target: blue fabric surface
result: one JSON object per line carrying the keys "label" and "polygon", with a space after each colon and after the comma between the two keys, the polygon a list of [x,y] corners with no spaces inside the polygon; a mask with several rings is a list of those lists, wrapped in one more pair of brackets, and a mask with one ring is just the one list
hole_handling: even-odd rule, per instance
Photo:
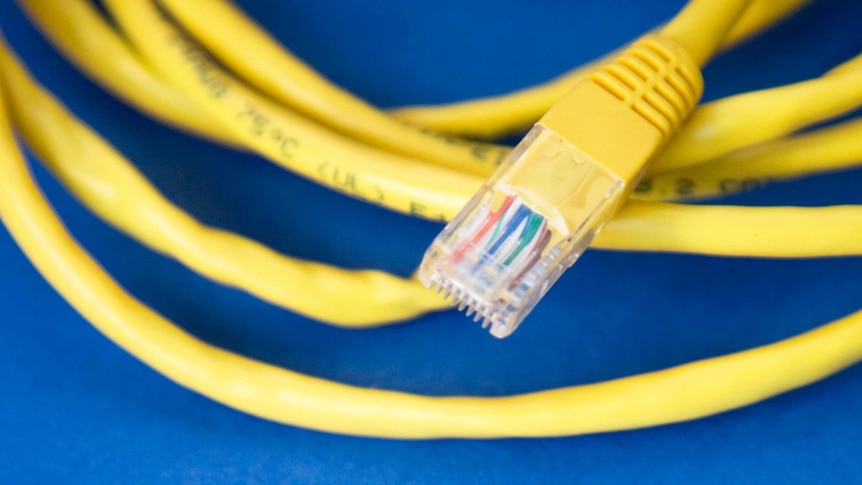
{"label": "blue fabric surface", "polygon": [[[0,483],[225,483],[688,482],[858,482],[862,469],[862,370],[858,365],[822,382],[746,408],[705,419],[644,430],[557,439],[394,441],[338,436],[279,425],[244,415],[176,386],[114,346],[79,317],[37,274],[4,230],[0,235]],[[352,384],[433,394],[501,395],[597,381],[657,369],[777,341],[859,309],[862,257],[790,261],[590,251],[559,283],[512,338],[499,342],[456,313],[446,312],[390,328],[355,333],[324,326],[211,283],[116,232],[87,213],[38,165],[33,166],[41,185],[76,237],[136,296],[206,341],[299,371]],[[671,16],[683,2],[622,0],[603,2],[441,0],[434,2],[273,2],[245,0],[240,3],[304,59],[340,84],[380,106],[447,101],[503,92],[539,82],[606,51]],[[407,275],[441,226],[365,206],[287,173],[258,158],[209,145],[159,125],[111,98],[74,70],[43,41],[10,0],[0,1],[0,27],[42,82],[137,163],[167,196],[207,223],[249,235],[285,253],[355,268],[374,267]],[[855,0],[819,0],[798,16],[741,49],[716,60],[705,72],[708,98],[810,78],[862,51],[862,3]],[[749,205],[862,203],[862,170],[776,185],[729,201]]]}

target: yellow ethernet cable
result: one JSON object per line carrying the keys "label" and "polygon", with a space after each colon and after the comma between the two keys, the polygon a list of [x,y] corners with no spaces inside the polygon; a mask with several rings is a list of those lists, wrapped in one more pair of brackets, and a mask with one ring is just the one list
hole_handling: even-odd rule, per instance
{"label": "yellow ethernet cable", "polygon": [[[682,365],[660,371],[599,383],[497,398],[455,396],[435,397],[375,389],[365,389],[314,378],[232,353],[198,340],[129,295],[72,239],[36,186],[23,158],[16,148],[5,109],[5,91],[0,96],[0,169],[6,175],[0,179],[0,219],[42,275],[80,313],[110,340],[171,380],[226,405],[268,420],[325,431],[356,435],[408,439],[459,437],[477,438],[559,436],[629,429],[689,420],[740,407],[816,381],[837,372],[862,359],[862,311],[803,334],[759,348]],[[799,363],[788,370],[787,361]]]}
{"label": "yellow ethernet cable", "polygon": [[[378,271],[347,271],[321,264],[296,260],[279,254],[247,238],[204,226],[166,200],[116,151],[65,111],[50,95],[33,83],[10,53],[0,48],[3,78],[10,95],[14,120],[25,141],[73,194],[95,214],[154,250],[170,256],[214,281],[241,289],[264,300],[326,323],[353,328],[386,325],[448,306],[443,300],[424,290],[415,280],[401,278]],[[672,248],[677,251],[714,252],[728,251],[728,235],[736,234],[737,250],[744,254],[771,255],[770,241],[786,239],[804,241],[803,245],[788,251],[806,250],[828,254],[858,251],[844,244],[834,247],[813,247],[813,241],[848,241],[831,229],[846,227],[850,213],[830,224],[824,209],[785,211],[782,218],[775,212],[754,216],[750,224],[741,224],[743,214],[770,209],[714,208],[697,208],[653,206],[646,211],[637,211],[638,204],[630,204],[608,226],[605,236],[619,233],[618,228],[631,228],[638,219],[640,231],[624,232],[621,249],[656,250],[647,241],[656,241],[662,249],[674,240],[665,229],[669,222],[689,217],[693,220],[685,224],[699,234],[708,234],[698,242]],[[832,136],[815,145],[838,153],[853,140],[850,132],[837,140]],[[815,240],[791,234],[787,231],[804,220],[825,238]],[[720,213],[728,213],[738,223],[726,224]],[[755,227],[760,232],[757,239],[749,237]]]}
{"label": "yellow ethernet cable", "polygon": [[[498,338],[509,336],[563,272],[575,262],[635,185],[650,162],[697,103],[704,87],[698,64],[678,42],[657,34],[644,37],[582,82],[577,84],[541,118],[501,167],[433,242],[420,265],[419,278],[425,285],[444,292],[460,310],[465,310]],[[706,62],[708,48],[698,52],[700,62]],[[683,39],[690,34],[684,32],[673,35]],[[706,35],[710,40],[721,36]]]}
{"label": "yellow ethernet cable", "polygon": [[[275,421],[331,432],[397,438],[556,436],[635,428],[697,418],[742,406],[821,379],[862,359],[862,312],[781,342],[651,373],[600,383],[497,398],[435,397],[350,386],[308,376],[231,353],[197,340],[127,294],[70,237],[35,185],[13,140],[7,106],[21,135],[65,185],[95,213],[136,238],[209,277],[316,318],[361,328],[439,308],[442,302],[410,280],[375,272],[352,272],[291,260],[247,239],[203,226],[163,199],[129,163],[28,79],[11,56],[1,55],[0,130],[0,218],[31,261],[66,300],[104,334],[133,355],[177,383],[234,408]],[[449,291],[490,325],[493,335],[508,336],[557,277],[590,244],[596,247],[725,255],[792,257],[862,254],[862,208],[853,205],[817,208],[696,206],[625,200],[646,169],[659,173],[656,156],[695,105],[701,89],[698,67],[721,45],[731,44],[807,2],[798,0],[711,1],[693,0],[678,17],[592,73],[579,72],[580,82],[544,116],[515,151],[430,247],[420,271],[422,278]],[[83,67],[151,114],[203,136],[267,153],[203,91],[181,72],[183,63],[160,58],[180,53],[199,61],[208,54],[187,39],[166,48],[164,39],[178,39],[171,23],[157,23],[152,2],[113,2],[119,26],[131,34],[133,48],[84,1],[20,0],[36,11],[46,33]],[[782,132],[724,147],[702,165],[667,173],[667,178],[688,174],[708,191],[718,176],[734,173],[763,177],[789,175],[843,166],[858,154],[858,120],[782,140],[760,143],[855,107],[859,57],[829,72],[811,97],[829,96],[822,105],[783,112]],[[259,102],[279,120],[294,122],[314,142],[302,156],[366,157],[357,167],[386,174],[387,196],[421,191],[426,217],[451,218],[480,182],[459,171],[426,166],[426,161],[392,154],[400,149],[337,125],[343,121],[318,117],[337,126],[319,127],[283,103]],[[348,315],[326,305],[335,298],[371,299],[358,315]],[[803,100],[791,89],[755,93],[776,103]],[[711,111],[716,124],[745,121],[738,112]],[[236,100],[258,102],[262,98],[238,85]],[[252,130],[270,122],[243,112]],[[511,123],[505,101],[498,105],[501,123]],[[780,163],[792,154],[816,160]],[[694,155],[679,158],[685,166],[702,161]],[[109,60],[99,50],[99,39],[108,41]],[[329,186],[338,187],[337,180],[318,174]],[[299,161],[287,159],[280,163],[295,169]],[[252,79],[249,72],[236,72],[237,79]],[[406,197],[391,205],[404,211]],[[762,116],[769,102],[752,111]],[[660,174],[646,181],[660,186]],[[292,294],[277,295],[281,284]],[[332,136],[328,129],[354,136]]]}

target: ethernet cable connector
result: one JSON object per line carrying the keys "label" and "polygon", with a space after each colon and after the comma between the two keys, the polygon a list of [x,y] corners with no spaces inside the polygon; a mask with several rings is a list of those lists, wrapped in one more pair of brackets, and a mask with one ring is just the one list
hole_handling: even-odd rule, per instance
{"label": "ethernet cable connector", "polygon": [[641,39],[612,61],[580,82],[545,114],[480,190],[436,238],[426,252],[419,270],[420,282],[452,298],[452,302],[501,339],[511,334],[568,267],[577,260],[636,184],[647,165],[697,103],[703,88],[699,67],[676,42],[652,34]]}

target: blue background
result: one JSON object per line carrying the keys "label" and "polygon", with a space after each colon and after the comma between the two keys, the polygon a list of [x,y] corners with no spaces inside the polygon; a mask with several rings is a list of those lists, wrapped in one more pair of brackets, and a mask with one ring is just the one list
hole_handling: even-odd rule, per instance
{"label": "blue background", "polygon": [[[31,267],[4,230],[0,235],[0,483],[184,482],[188,483],[549,481],[762,482],[858,481],[862,470],[862,367],[857,365],[825,381],[744,409],[692,422],[634,431],[556,439],[393,441],[337,436],[279,425],[244,415],[174,385],[108,342],[67,306]],[[564,278],[513,337],[499,342],[456,313],[446,312],[390,328],[355,333],[321,325],[203,280],[174,262],[154,254],[90,216],[38,166],[36,176],[74,234],[132,293],[206,341],[297,370],[352,384],[434,394],[500,395],[605,380],[774,342],[859,309],[862,257],[790,261],[590,251]],[[518,1],[438,0],[431,2],[273,2],[247,0],[239,2],[297,53],[339,84],[381,106],[446,101],[503,92],[541,81],[604,52],[673,15],[682,1]],[[440,227],[366,206],[295,177],[258,158],[206,144],[152,122],[111,98],[65,63],[29,25],[10,0],[0,1],[0,26],[40,79],[138,164],[166,195],[207,223],[249,235],[285,253],[349,267],[375,267],[407,275]],[[706,71],[707,98],[809,78],[862,51],[862,3],[855,0],[820,0],[796,17],[744,48],[716,60]],[[781,184],[730,201],[752,205],[862,203],[862,170]]]}

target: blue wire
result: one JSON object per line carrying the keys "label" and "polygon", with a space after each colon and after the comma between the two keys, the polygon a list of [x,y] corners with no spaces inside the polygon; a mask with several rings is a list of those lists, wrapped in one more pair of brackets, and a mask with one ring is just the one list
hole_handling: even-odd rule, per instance
{"label": "blue wire", "polygon": [[521,223],[531,215],[532,211],[525,205],[521,205],[507,224],[502,235],[500,235],[488,252],[490,255],[494,255],[508,238],[517,230]]}

